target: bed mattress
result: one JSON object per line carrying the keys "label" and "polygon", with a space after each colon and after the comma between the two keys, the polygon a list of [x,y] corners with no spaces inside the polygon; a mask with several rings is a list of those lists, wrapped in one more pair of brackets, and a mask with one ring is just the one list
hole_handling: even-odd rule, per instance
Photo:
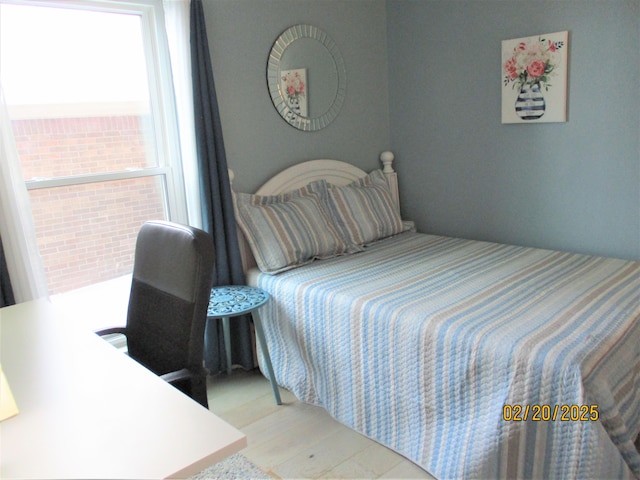
{"label": "bed mattress", "polygon": [[251,282],[269,292],[273,298],[263,309],[263,322],[277,381],[303,401],[324,407],[334,418],[416,462],[438,478],[632,478],[640,475],[640,457],[633,443],[640,430],[640,265],[636,262],[406,232],[368,247],[364,252],[316,262],[278,275],[259,274]]}

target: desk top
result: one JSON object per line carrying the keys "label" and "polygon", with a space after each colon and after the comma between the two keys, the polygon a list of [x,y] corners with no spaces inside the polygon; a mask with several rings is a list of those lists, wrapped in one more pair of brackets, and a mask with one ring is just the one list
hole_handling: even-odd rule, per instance
{"label": "desk top", "polygon": [[260,288],[248,286],[221,286],[212,288],[210,298],[207,315],[213,318],[238,316],[250,312],[266,303],[269,298],[269,294]]}
{"label": "desk top", "polygon": [[143,478],[188,477],[246,447],[246,436],[92,333],[69,325],[63,318],[66,314],[46,301],[35,301],[0,309],[1,363],[20,411],[18,415],[0,423],[0,478],[130,479]]}

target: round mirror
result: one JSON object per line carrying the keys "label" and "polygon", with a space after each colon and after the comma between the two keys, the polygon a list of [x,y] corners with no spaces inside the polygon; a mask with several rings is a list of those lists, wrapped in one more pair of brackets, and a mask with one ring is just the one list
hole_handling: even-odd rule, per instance
{"label": "round mirror", "polygon": [[307,131],[319,130],[327,126],[338,114],[342,106],[346,92],[346,71],[343,58],[334,42],[319,28],[309,25],[296,25],[283,32],[274,43],[270,53],[267,68],[268,87],[273,104],[283,119],[296,128]]}

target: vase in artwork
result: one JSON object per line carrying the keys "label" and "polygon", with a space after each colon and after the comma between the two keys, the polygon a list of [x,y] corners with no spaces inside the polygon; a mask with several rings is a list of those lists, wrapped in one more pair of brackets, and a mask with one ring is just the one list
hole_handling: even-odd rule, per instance
{"label": "vase in artwork", "polygon": [[540,83],[535,83],[533,84],[524,84],[521,88],[515,103],[515,110],[517,115],[523,120],[535,120],[543,116],[545,112],[545,100],[540,88]]}
{"label": "vase in artwork", "polygon": [[290,108],[293,112],[294,113],[299,116],[301,115],[301,109],[299,99],[297,96],[290,96],[289,99],[289,106]]}

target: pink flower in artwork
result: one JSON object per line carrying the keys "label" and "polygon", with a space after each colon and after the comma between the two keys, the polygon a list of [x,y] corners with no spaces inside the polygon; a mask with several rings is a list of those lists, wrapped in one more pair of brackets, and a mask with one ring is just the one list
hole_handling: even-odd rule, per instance
{"label": "pink flower in artwork", "polygon": [[554,41],[540,37],[525,41],[519,41],[514,47],[512,52],[506,53],[503,65],[503,82],[505,86],[511,84],[515,88],[519,89],[526,85],[532,85],[536,84],[543,85],[547,90],[551,85],[550,81],[555,74],[554,70],[560,61],[560,50],[564,45],[565,41]]}
{"label": "pink flower in artwork", "polygon": [[305,83],[302,76],[297,72],[289,72],[281,78],[282,81],[287,94],[291,98],[295,98],[305,95]]}
{"label": "pink flower in artwork", "polygon": [[537,79],[542,76],[545,72],[546,62],[542,60],[535,60],[531,62],[527,68],[527,72],[531,78]]}
{"label": "pink flower in artwork", "polygon": [[512,57],[506,61],[504,65],[504,69],[506,76],[509,80],[513,80],[517,78],[518,76],[516,58]]}

